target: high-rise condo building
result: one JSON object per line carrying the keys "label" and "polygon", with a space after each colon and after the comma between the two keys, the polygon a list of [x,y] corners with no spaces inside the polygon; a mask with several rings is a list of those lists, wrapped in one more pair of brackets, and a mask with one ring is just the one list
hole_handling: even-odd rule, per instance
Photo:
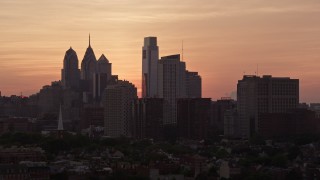
{"label": "high-rise condo building", "polygon": [[144,40],[144,45],[142,48],[142,97],[156,97],[157,95],[157,67],[159,56],[159,49],[157,45],[157,38],[155,37],[145,37]]}
{"label": "high-rise condo building", "polygon": [[133,106],[134,102],[137,98],[137,89],[131,82],[118,80],[115,84],[106,86],[108,87],[105,90],[104,112],[105,119],[104,123],[105,129],[105,135],[108,136],[113,137],[128,136],[132,136],[133,122]]}

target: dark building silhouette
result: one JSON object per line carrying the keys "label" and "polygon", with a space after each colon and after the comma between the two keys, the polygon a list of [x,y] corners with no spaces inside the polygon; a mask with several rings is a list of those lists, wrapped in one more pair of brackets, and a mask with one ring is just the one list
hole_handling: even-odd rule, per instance
{"label": "dark building silhouette", "polygon": [[163,109],[163,99],[159,98],[143,98],[135,101],[134,106],[134,119],[133,117],[134,125],[134,137],[140,139],[147,138],[151,138],[157,140],[161,139],[162,137]]}
{"label": "dark building silhouette", "polygon": [[104,108],[99,106],[88,106],[83,108],[81,119],[81,129],[85,129],[91,127],[104,127]]}
{"label": "dark building silhouette", "polygon": [[242,80],[239,80],[237,86],[237,105],[240,124],[240,128],[241,138],[248,138],[255,133],[259,131],[259,117],[261,113],[282,113],[288,111],[286,110],[297,108],[299,104],[299,79],[291,79],[287,77],[273,77],[269,75],[265,75],[261,77],[255,76],[245,75]]}
{"label": "dark building silhouette", "polygon": [[65,56],[63,62],[63,68],[61,71],[61,76],[62,86],[65,88],[70,88],[76,90],[78,90],[79,86],[80,76],[80,71],[78,67],[78,58],[76,53],[70,46],[70,49],[66,51]]}
{"label": "dark building silhouette", "polygon": [[319,133],[319,129],[320,119],[315,117],[315,112],[305,109],[294,109],[284,113],[262,113],[259,118],[259,134],[266,138],[287,136],[307,134],[315,134]]}
{"label": "dark building silhouette", "polygon": [[25,133],[32,132],[34,127],[32,122],[27,118],[17,118],[11,117],[13,118],[0,118],[0,134],[2,134],[10,132],[10,133],[19,132]]}
{"label": "dark building silhouette", "polygon": [[115,137],[125,136],[130,137],[132,136],[133,124],[133,113],[132,113],[134,101],[137,99],[137,89],[131,82],[127,81],[118,80],[115,84],[110,85],[105,89],[104,102],[104,120],[105,134],[106,136]]}
{"label": "dark building silhouette", "polygon": [[164,124],[176,125],[177,121],[176,116],[177,112],[176,107],[177,107],[176,100],[179,98],[187,98],[186,94],[185,77],[186,66],[185,62],[180,61],[180,54],[175,54],[177,55],[173,55],[162,57],[161,58],[158,63],[158,96],[164,99]]}
{"label": "dark building silhouette", "polygon": [[93,97],[96,101],[100,101],[104,90],[107,86],[112,77],[112,65],[106,57],[102,54],[98,61],[97,62],[97,67],[96,72],[93,77]]}
{"label": "dark building silhouette", "polygon": [[90,43],[90,34],[89,36],[89,45],[86,51],[83,59],[81,65],[81,79],[84,80],[92,80],[93,76],[93,75],[96,71],[96,66],[97,60],[93,50]]}
{"label": "dark building silhouette", "polygon": [[59,107],[62,101],[63,92],[63,88],[60,81],[56,81],[58,82],[52,82],[51,85],[49,85],[43,86],[38,95],[38,101],[39,115],[41,116],[45,114],[58,114],[59,110]]}
{"label": "dark building silhouette", "polygon": [[211,99],[209,98],[186,98],[184,99],[178,99],[177,102],[177,125],[178,135],[180,138],[193,139],[202,139],[207,138],[210,130],[209,124],[210,120],[210,113]]}
{"label": "dark building silhouette", "polygon": [[194,72],[186,71],[186,89],[187,97],[190,98],[201,98],[202,96],[202,85],[201,76],[197,73],[199,72]]}
{"label": "dark building silhouette", "polygon": [[212,132],[216,135],[220,135],[223,134],[224,128],[224,116],[226,111],[228,110],[235,109],[236,107],[236,101],[233,100],[233,99],[226,97],[225,98],[221,98],[221,99],[216,101],[212,101],[211,108],[211,120],[210,124],[212,128]]}
{"label": "dark building silhouette", "polygon": [[90,34],[89,36],[89,45],[86,51],[83,59],[81,65],[81,88],[84,93],[83,94],[83,101],[86,102],[91,102],[93,99],[93,81],[94,75],[96,72],[96,67],[97,61],[93,50],[90,43]]}

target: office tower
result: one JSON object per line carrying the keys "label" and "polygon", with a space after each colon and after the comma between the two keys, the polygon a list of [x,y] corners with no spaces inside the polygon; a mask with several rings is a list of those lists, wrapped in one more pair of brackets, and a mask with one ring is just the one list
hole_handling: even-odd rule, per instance
{"label": "office tower", "polygon": [[97,61],[95,55],[91,46],[90,39],[90,34],[89,37],[89,45],[86,51],[83,59],[81,65],[81,79],[84,80],[92,80],[93,76],[93,75],[96,71],[96,65]]}
{"label": "office tower", "polygon": [[197,73],[199,72],[194,72],[186,71],[186,89],[187,97],[190,98],[201,98],[202,96],[202,87],[201,76]]}
{"label": "office tower", "polygon": [[106,57],[102,54],[100,58],[99,58],[97,62],[97,66],[96,73],[94,73],[93,80],[93,98],[98,101],[100,101],[102,95],[104,90],[107,86],[108,82],[111,78],[112,74],[112,65]]}
{"label": "office tower", "polygon": [[156,97],[157,95],[157,67],[159,56],[159,52],[157,44],[157,38],[155,37],[145,37],[144,40],[144,45],[142,48],[142,97]]}
{"label": "office tower", "polygon": [[83,102],[87,103],[92,101],[93,97],[93,81],[94,75],[96,72],[96,65],[97,63],[96,58],[90,43],[90,34],[89,37],[89,45],[86,51],[83,59],[81,65],[81,80],[80,82],[81,90],[83,93]]}
{"label": "office tower", "polygon": [[185,79],[186,81],[185,75],[186,67],[185,62],[180,61],[180,54],[176,55],[172,55],[163,57],[162,56],[158,63],[158,96],[164,99],[164,124],[177,124],[176,115],[176,98],[186,98],[186,88]]}
{"label": "office tower", "polygon": [[109,61],[105,56],[103,53],[98,60],[97,63],[97,67],[96,72],[102,74],[107,74],[108,77],[111,77],[112,73],[112,63],[109,63]]}
{"label": "office tower", "polygon": [[69,88],[77,90],[79,88],[80,72],[79,68],[78,67],[78,58],[76,52],[70,47],[71,48],[66,51],[65,56],[63,62],[63,68],[61,71],[61,78],[62,84],[64,88]]}
{"label": "office tower", "polygon": [[211,100],[210,98],[185,98],[183,99],[178,99],[177,102],[177,124],[178,136],[182,138],[191,139],[204,139],[208,137],[209,131],[210,114]]}
{"label": "office tower", "polygon": [[163,99],[161,98],[143,98],[136,100],[134,104],[134,131],[133,136],[138,139],[151,138],[157,140],[161,139],[162,137],[162,133],[163,111]]}
{"label": "office tower", "polygon": [[105,103],[104,101],[105,121],[104,125],[105,127],[105,135],[112,137],[129,136],[128,137],[132,136],[132,128],[133,104],[137,97],[137,90],[135,86],[131,83],[127,81],[123,81],[119,80],[117,83],[109,86],[105,89]]}
{"label": "office tower", "polygon": [[297,108],[299,104],[299,80],[295,79],[267,76],[260,77],[258,76],[251,76],[245,75],[242,80],[239,80],[237,86],[237,104],[240,123],[240,136],[243,138],[248,138],[254,133],[259,131],[259,116],[263,113],[277,113],[286,112],[287,110]]}

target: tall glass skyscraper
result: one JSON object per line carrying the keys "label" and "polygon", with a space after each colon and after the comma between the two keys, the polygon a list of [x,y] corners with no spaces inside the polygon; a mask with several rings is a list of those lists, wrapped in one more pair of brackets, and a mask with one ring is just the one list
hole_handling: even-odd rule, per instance
{"label": "tall glass skyscraper", "polygon": [[157,38],[155,37],[145,37],[144,40],[144,45],[142,49],[142,96],[143,98],[148,97],[157,97],[157,67],[159,56],[159,49],[157,45]]}

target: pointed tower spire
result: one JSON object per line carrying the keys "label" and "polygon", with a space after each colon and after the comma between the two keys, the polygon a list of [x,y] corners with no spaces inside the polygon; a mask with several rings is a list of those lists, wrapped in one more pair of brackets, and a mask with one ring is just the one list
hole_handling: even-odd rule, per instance
{"label": "pointed tower spire", "polygon": [[58,123],[58,130],[61,131],[63,130],[63,122],[62,117],[61,104],[60,105],[60,109]]}
{"label": "pointed tower spire", "polygon": [[90,38],[90,32],[89,35],[89,47],[91,47]]}

